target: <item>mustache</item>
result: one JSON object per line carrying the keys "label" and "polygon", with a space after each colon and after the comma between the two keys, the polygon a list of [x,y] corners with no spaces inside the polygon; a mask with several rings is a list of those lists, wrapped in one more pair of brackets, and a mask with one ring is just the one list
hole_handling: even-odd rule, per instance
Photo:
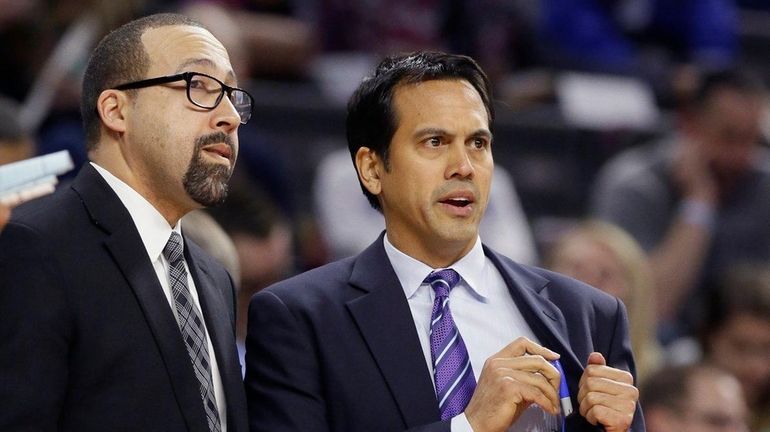
{"label": "mustache", "polygon": [[228,135],[223,132],[219,131],[207,135],[201,136],[196,139],[195,144],[196,154],[204,147],[211,144],[223,143],[227,145],[230,149],[234,158],[235,156],[235,151],[232,138]]}
{"label": "mustache", "polygon": [[438,189],[434,190],[434,197],[439,197],[443,196],[460,189],[470,190],[474,197],[479,198],[480,192],[477,185],[473,181],[469,180],[459,180],[455,179],[441,185]]}

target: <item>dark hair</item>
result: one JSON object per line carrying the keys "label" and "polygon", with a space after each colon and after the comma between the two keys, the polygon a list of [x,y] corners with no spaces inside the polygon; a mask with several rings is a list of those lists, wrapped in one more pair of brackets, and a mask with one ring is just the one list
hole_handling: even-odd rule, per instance
{"label": "dark hair", "polygon": [[714,334],[733,318],[739,315],[747,315],[770,320],[770,266],[762,263],[741,263],[729,267],[719,280],[714,293],[709,297],[706,314],[706,318],[700,332],[700,341],[707,353],[711,352],[710,336]]}
{"label": "dark hair", "polygon": [[661,408],[680,413],[687,409],[688,400],[691,395],[693,380],[703,376],[732,376],[730,373],[714,366],[703,363],[673,366],[667,366],[657,371],[641,385],[639,402],[643,409],[650,410],[655,407]]}
{"label": "dark hair", "polygon": [[[408,54],[388,57],[377,66],[373,75],[365,79],[354,93],[348,104],[346,127],[349,150],[354,162],[357,151],[362,147],[368,147],[382,158],[386,169],[388,169],[388,154],[390,143],[398,125],[398,121],[392,102],[394,90],[398,85],[443,79],[466,80],[477,90],[485,106],[489,117],[490,130],[494,117],[494,111],[491,101],[491,90],[488,78],[475,61],[468,56],[447,54],[441,52],[421,51]],[[376,196],[370,193],[361,182],[361,188],[374,209],[381,210],[380,204]]]}
{"label": "dark hair", "polygon": [[127,23],[112,31],[103,38],[96,47],[91,55],[84,75],[81,99],[81,114],[86,135],[86,148],[91,151],[97,146],[100,135],[100,119],[96,105],[99,96],[105,90],[124,83],[143,79],[150,65],[150,60],[141,40],[142,36],[146,30],[162,27],[182,25],[199,27],[203,28],[202,24],[187,17],[179,14],[164,13],[147,16]]}
{"label": "dark hair", "polygon": [[690,102],[690,109],[695,110],[702,109],[707,106],[714,94],[720,90],[726,89],[738,92],[745,95],[760,97],[765,89],[761,80],[750,71],[743,69],[735,68],[704,73],[700,78],[697,87]]}

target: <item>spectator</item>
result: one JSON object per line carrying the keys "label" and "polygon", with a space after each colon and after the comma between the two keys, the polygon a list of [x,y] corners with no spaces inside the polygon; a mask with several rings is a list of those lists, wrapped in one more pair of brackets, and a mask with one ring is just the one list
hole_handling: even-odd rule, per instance
{"label": "spectator", "polygon": [[691,330],[703,319],[703,302],[715,277],[733,263],[748,260],[770,260],[770,169],[770,152],[760,144],[760,118],[762,111],[763,86],[745,73],[728,71],[706,75],[694,99],[681,116],[678,130],[660,142],[628,150],[609,161],[599,174],[593,190],[592,203],[594,216],[618,225],[630,233],[650,255],[656,291],[658,315],[667,331],[662,334],[664,340]]}
{"label": "spectator", "polygon": [[770,264],[744,264],[734,266],[725,275],[716,294],[712,299],[709,313],[701,336],[706,360],[733,373],[742,385],[746,399],[753,414],[753,430],[762,431],[770,429]]}
{"label": "spectator", "polygon": [[561,236],[552,247],[545,263],[547,268],[567,275],[587,283],[621,299],[625,304],[629,312],[629,331],[640,382],[657,369],[661,359],[661,350],[656,338],[656,327],[652,276],[646,254],[630,235],[616,226],[599,221],[586,221],[578,225]]}
{"label": "spectator", "polygon": [[747,411],[745,400],[739,382],[730,373],[716,367],[703,364],[681,366],[669,366],[660,370],[643,382],[640,392],[640,402],[644,408],[647,432],[748,432]]}

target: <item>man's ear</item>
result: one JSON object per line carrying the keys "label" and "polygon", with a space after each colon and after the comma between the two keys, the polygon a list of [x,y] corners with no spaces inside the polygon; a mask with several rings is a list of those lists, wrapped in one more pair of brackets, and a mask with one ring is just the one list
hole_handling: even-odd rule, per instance
{"label": "man's ear", "polygon": [[119,133],[125,132],[126,128],[126,112],[129,104],[128,97],[124,92],[112,89],[107,89],[102,92],[97,100],[96,107],[104,127],[111,131]]}
{"label": "man's ear", "polygon": [[360,147],[356,153],[355,158],[356,169],[360,180],[369,192],[374,195],[379,195],[382,190],[380,173],[385,167],[377,153],[367,147]]}

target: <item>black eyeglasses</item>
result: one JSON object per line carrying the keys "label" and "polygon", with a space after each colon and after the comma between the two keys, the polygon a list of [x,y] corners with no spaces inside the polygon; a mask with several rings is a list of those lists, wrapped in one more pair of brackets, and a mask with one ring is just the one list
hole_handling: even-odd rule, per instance
{"label": "black eyeglasses", "polygon": [[252,112],[253,98],[248,92],[242,89],[228,86],[214,77],[199,72],[184,72],[179,74],[136,81],[113,87],[118,90],[138,89],[182,80],[186,81],[186,92],[188,100],[198,107],[210,110],[216,108],[226,93],[239,115],[241,124],[245,124],[249,121]]}

